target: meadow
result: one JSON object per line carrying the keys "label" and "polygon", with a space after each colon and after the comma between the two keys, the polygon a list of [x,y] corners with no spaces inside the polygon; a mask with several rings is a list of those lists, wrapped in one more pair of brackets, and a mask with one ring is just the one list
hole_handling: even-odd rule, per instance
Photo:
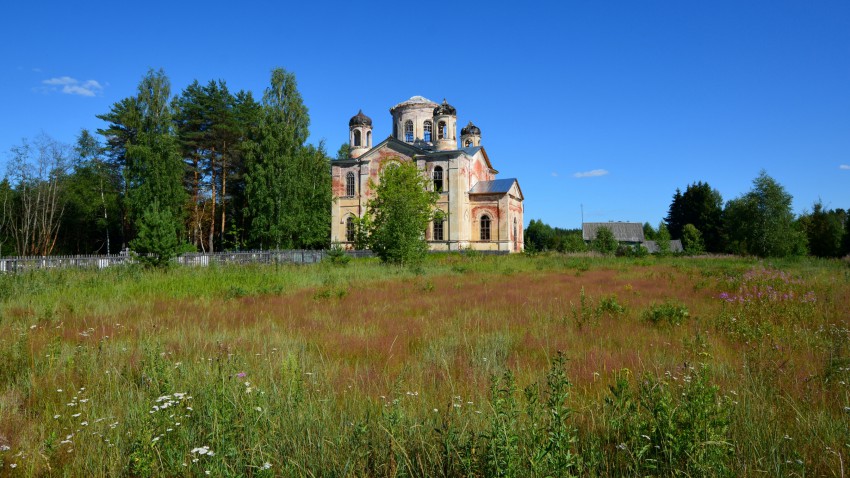
{"label": "meadow", "polygon": [[392,268],[366,258],[345,265],[191,267],[156,272],[128,266],[99,271],[63,270],[0,276],[0,476],[258,476],[373,477],[500,476],[845,476],[850,449],[850,269],[845,261],[720,258],[626,258],[555,255],[432,255],[419,269]]}

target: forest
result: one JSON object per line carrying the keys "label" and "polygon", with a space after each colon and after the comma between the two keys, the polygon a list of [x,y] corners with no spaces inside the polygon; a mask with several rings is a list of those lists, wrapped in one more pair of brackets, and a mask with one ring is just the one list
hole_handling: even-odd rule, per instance
{"label": "forest", "polygon": [[[842,208],[830,209],[819,200],[800,215],[795,215],[792,209],[792,196],[774,179],[763,170],[753,181],[752,190],[724,203],[721,194],[707,183],[700,181],[688,185],[683,193],[679,188],[675,192],[666,217],[655,227],[647,221],[643,226],[645,239],[661,243],[676,239],[681,239],[686,254],[721,253],[767,257],[786,257],[808,255],[825,258],[850,255],[850,214]],[[526,250],[533,251],[583,252],[589,250],[612,253],[625,250],[616,246],[607,250],[599,250],[595,242],[584,244],[581,229],[564,229],[548,225],[539,220],[531,220],[525,232]]]}
{"label": "forest", "polygon": [[319,248],[329,246],[331,191],[328,156],[322,143],[316,146],[305,143],[309,133],[309,116],[292,73],[276,68],[260,101],[247,91],[231,92],[223,80],[213,80],[205,84],[195,81],[175,95],[163,70],[149,70],[140,81],[136,95],[118,101],[99,117],[106,125],[94,132],[83,129],[72,146],[43,134],[9,149],[7,173],[0,184],[0,255],[100,254],[116,253],[128,247],[138,252],[155,247],[184,251],[213,252],[226,249]]}

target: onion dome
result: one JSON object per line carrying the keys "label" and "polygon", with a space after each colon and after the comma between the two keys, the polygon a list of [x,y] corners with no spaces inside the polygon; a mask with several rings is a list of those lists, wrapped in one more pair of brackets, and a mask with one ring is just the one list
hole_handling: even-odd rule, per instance
{"label": "onion dome", "polygon": [[480,135],[481,133],[480,129],[476,126],[470,121],[466,126],[461,129],[461,135]]}
{"label": "onion dome", "polygon": [[364,115],[361,108],[358,114],[352,117],[349,122],[349,127],[366,125],[367,126],[372,126],[372,120],[368,116]]}
{"label": "onion dome", "polygon": [[433,115],[436,116],[447,115],[456,116],[456,109],[452,106],[447,103],[446,99],[444,99],[441,105],[437,106],[434,110]]}

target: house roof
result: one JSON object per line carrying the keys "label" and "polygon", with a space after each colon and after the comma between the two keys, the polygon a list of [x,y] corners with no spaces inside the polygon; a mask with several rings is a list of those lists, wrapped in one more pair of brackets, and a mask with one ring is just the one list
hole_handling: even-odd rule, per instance
{"label": "house roof", "polygon": [[616,240],[620,242],[631,242],[640,243],[644,242],[643,225],[640,223],[618,222],[604,222],[600,223],[583,223],[582,230],[583,240],[590,241],[596,238],[597,232],[600,228],[605,227],[611,230]]}
{"label": "house roof", "polygon": [[519,189],[517,178],[505,178],[491,181],[478,181],[469,192],[469,194],[504,194],[509,192],[516,182]]}

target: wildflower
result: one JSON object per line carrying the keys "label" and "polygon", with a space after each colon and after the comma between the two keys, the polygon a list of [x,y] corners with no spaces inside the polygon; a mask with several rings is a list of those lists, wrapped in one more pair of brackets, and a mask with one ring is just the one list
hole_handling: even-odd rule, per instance
{"label": "wildflower", "polygon": [[192,455],[193,454],[206,455],[212,456],[215,454],[214,453],[210,451],[208,446],[201,446],[203,447],[198,447],[191,450]]}
{"label": "wildflower", "polygon": [[53,418],[56,419],[60,418],[62,416],[58,414],[56,415],[54,415]]}
{"label": "wildflower", "polygon": [[265,462],[262,466],[261,468],[264,470],[267,470],[271,468],[272,466],[273,465],[269,462]]}
{"label": "wildflower", "polygon": [[17,464],[16,463],[12,463],[11,465],[10,463],[10,468],[14,468],[13,469],[17,467]]}
{"label": "wildflower", "polygon": [[246,377],[246,373],[244,372],[239,372],[237,375],[238,378],[242,378]]}
{"label": "wildflower", "polygon": [[4,444],[5,445],[0,445],[0,451],[9,451],[10,449],[10,447],[9,446]]}
{"label": "wildflower", "polygon": [[84,421],[80,424],[83,426],[87,426],[88,425],[88,421]]}
{"label": "wildflower", "polygon": [[255,411],[260,412],[262,412],[262,408],[258,406],[259,407],[255,407]]}
{"label": "wildflower", "polygon": [[73,414],[72,417],[75,418],[80,416],[82,414],[80,413],[75,413],[77,414]]}

